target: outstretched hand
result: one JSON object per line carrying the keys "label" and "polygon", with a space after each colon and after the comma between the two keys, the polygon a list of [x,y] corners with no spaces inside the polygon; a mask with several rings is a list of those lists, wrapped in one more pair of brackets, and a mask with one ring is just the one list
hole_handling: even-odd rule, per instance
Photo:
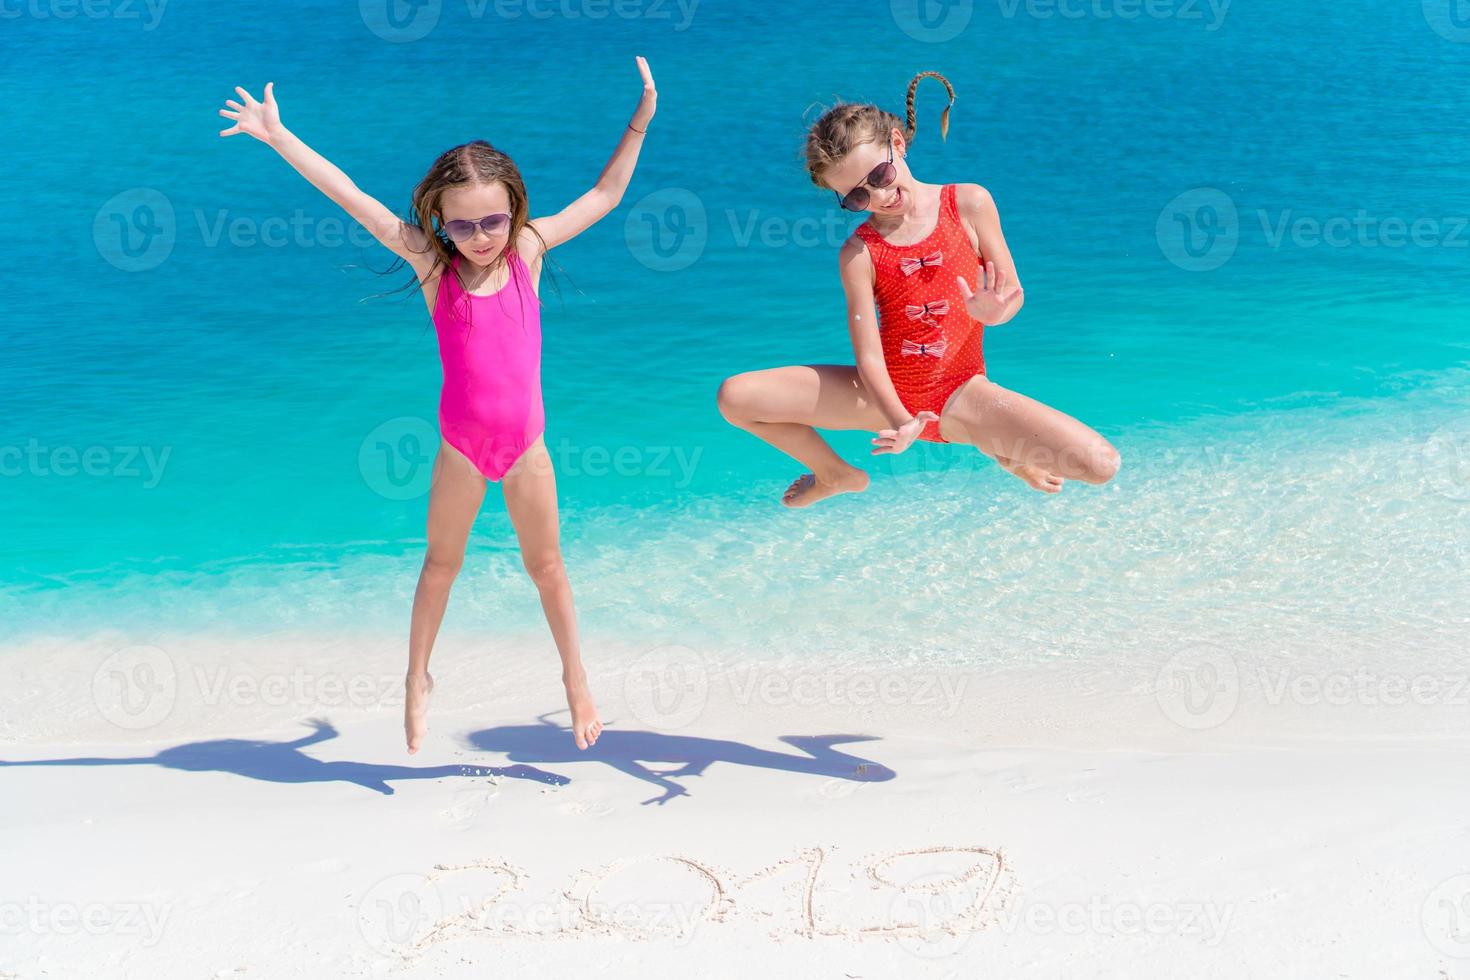
{"label": "outstretched hand", "polygon": [[656,112],[657,92],[648,63],[644,57],[637,55],[636,62],[643,80],[644,86],[643,93],[632,120],[631,125],[640,130],[646,130],[649,122]]}
{"label": "outstretched hand", "polygon": [[875,455],[889,453],[897,454],[906,451],[919,436],[927,423],[939,421],[939,416],[933,412],[921,411],[912,419],[904,423],[897,429],[885,429],[878,432],[872,443],[876,447],[871,452]]}
{"label": "outstretched hand", "polygon": [[1003,269],[998,271],[993,262],[987,261],[980,268],[980,278],[976,290],[972,290],[962,275],[957,278],[968,312],[972,318],[984,324],[1003,322],[1019,304],[1023,297],[1023,290],[1019,284],[1011,284]]}
{"label": "outstretched hand", "polygon": [[226,101],[227,108],[219,110],[219,116],[236,121],[235,125],[220,132],[221,138],[243,133],[248,134],[268,144],[283,131],[278,106],[273,95],[273,82],[267,82],[264,91],[264,102],[257,101],[241,86],[234,89],[244,102]]}

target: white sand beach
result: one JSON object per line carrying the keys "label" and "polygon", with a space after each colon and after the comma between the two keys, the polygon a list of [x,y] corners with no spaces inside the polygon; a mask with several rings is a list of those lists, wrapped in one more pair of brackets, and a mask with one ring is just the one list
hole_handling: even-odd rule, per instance
{"label": "white sand beach", "polygon": [[1466,816],[1467,692],[1449,664],[1427,664],[1415,676],[1284,673],[1235,653],[1197,650],[1144,671],[1103,673],[1074,664],[982,674],[859,666],[742,668],[737,660],[680,647],[597,651],[592,678],[608,728],[597,746],[582,753],[570,742],[550,644],[445,634],[433,665],[438,683],[426,749],[411,758],[403,752],[395,638],[364,637],[327,643],[284,634],[234,643],[181,637],[157,647],[125,647],[121,636],[48,642],[3,662],[4,889],[0,977],[246,978],[544,976],[577,970],[612,976],[913,978],[1010,977],[1470,977],[1470,822]]}

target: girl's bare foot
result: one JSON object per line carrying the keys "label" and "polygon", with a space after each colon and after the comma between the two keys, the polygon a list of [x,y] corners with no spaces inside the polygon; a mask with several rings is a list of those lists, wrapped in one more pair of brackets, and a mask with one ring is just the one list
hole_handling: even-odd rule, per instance
{"label": "girl's bare foot", "polygon": [[585,671],[581,671],[571,677],[564,675],[564,684],[572,717],[571,727],[574,739],[579,749],[585,749],[595,744],[601,732],[602,728],[587,682]]}
{"label": "girl's bare foot", "polygon": [[848,466],[834,476],[818,478],[812,473],[805,474],[792,483],[783,496],[783,504],[792,508],[806,507],[818,501],[837,494],[863,491],[869,486],[869,476],[857,467]]}
{"label": "girl's bare foot", "polygon": [[427,731],[426,717],[429,699],[433,689],[433,680],[431,675],[426,672],[421,676],[410,674],[406,676],[405,687],[405,711],[404,720],[408,754],[415,754],[418,750],[422,740]]}
{"label": "girl's bare foot", "polygon": [[1056,493],[1060,491],[1064,483],[1064,478],[1056,475],[1045,469],[1030,464],[1020,463],[1001,463],[1002,467],[1025,482],[1034,489],[1048,493]]}

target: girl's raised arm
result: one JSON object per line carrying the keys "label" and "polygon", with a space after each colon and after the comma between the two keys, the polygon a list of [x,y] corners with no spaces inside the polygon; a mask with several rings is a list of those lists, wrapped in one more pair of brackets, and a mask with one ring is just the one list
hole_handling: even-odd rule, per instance
{"label": "girl's raised arm", "polygon": [[233,126],[220,132],[221,138],[246,133],[272,147],[307,180],[345,210],[382,244],[407,262],[422,278],[433,265],[433,255],[422,231],[404,222],[384,205],[358,188],[344,172],[301,141],[282,124],[271,82],[265,86],[263,103],[241,87],[234,89],[243,102],[228,100],[219,115],[236,122]]}
{"label": "girl's raised arm", "polygon": [[593,188],[556,214],[535,219],[531,222],[548,249],[571,240],[606,215],[618,205],[631,179],[639,154],[643,135],[656,109],[657,93],[647,61],[639,55],[636,60],[644,85],[642,97],[613,154]]}
{"label": "girl's raised arm", "polygon": [[975,230],[980,260],[980,281],[972,285],[960,277],[959,283],[971,316],[989,326],[998,326],[1011,320],[1019,311],[1024,302],[1024,294],[1014,262],[1002,232],[998,210],[992,197],[986,189],[974,184],[958,184],[957,189],[957,203],[963,219]]}

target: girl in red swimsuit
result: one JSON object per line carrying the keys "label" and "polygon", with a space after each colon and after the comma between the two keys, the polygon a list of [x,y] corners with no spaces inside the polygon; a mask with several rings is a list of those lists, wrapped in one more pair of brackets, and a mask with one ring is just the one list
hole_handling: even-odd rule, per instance
{"label": "girl in red swimsuit", "polygon": [[[872,104],[838,104],[811,127],[805,149],[812,182],[834,192],[845,209],[871,213],[840,250],[839,261],[856,364],[790,366],[729,377],[719,388],[721,414],[809,467],[787,490],[783,503],[798,508],[835,494],[866,489],[869,477],[837,455],[815,429],[863,429],[876,432],[873,454],[902,453],[917,439],[973,445],[1037,490],[1055,493],[1067,478],[1102,485],[1118,471],[1121,457],[1105,439],[1082,422],[988,380],[982,348],[984,328],[1007,323],[1022,308],[1024,295],[990,195],[978,184],[925,185],[912,176],[904,160],[916,130],[914,94],[923,77],[939,78],[954,103],[954,87],[937,72],[923,72],[908,86],[906,123]],[[941,132],[947,136],[949,107],[941,116]]]}

